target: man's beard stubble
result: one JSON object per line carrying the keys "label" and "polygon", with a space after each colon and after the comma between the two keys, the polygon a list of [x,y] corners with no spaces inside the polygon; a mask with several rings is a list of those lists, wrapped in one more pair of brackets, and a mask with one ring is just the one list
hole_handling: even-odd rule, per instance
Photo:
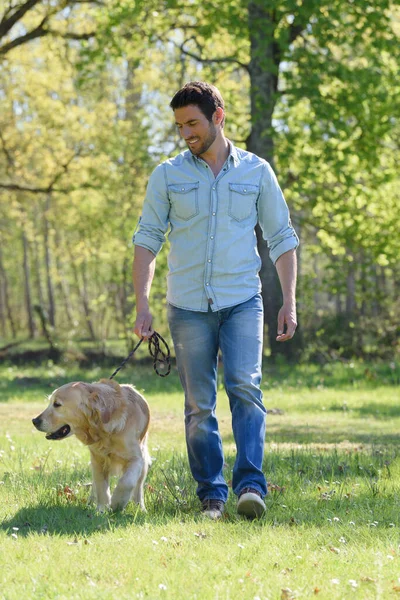
{"label": "man's beard stubble", "polygon": [[193,149],[188,145],[189,149],[192,153],[192,154],[196,156],[200,156],[206,152],[208,150],[215,140],[217,135],[216,129],[214,124],[211,122],[207,136],[204,140],[199,149],[197,150]]}

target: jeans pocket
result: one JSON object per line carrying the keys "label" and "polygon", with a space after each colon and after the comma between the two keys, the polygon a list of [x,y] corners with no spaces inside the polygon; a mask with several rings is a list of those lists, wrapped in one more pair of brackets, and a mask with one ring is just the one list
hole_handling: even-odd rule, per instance
{"label": "jeans pocket", "polygon": [[256,204],[259,193],[259,185],[243,183],[229,183],[229,199],[228,214],[237,221],[241,221],[255,214],[256,208]]}
{"label": "jeans pocket", "polygon": [[182,220],[189,220],[196,216],[199,212],[198,195],[199,182],[185,182],[168,185],[168,192],[171,205],[171,211],[173,215]]}

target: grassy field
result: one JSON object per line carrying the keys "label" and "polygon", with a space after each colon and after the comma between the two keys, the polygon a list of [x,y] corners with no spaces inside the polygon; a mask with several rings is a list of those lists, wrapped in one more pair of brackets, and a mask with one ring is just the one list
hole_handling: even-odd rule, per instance
{"label": "grassy field", "polygon": [[[47,394],[63,383],[80,379],[90,382],[109,375],[109,369],[93,368],[80,371],[72,366],[49,365],[40,367],[0,366],[0,597],[7,599],[34,598],[81,599],[138,598],[182,600],[251,600],[305,598],[400,598],[400,391],[400,370],[398,365],[333,364],[324,366],[280,367],[265,369],[263,388],[265,405],[270,409],[265,457],[265,471],[270,487],[265,518],[251,523],[237,517],[235,498],[230,495],[224,520],[213,524],[199,517],[195,488],[188,471],[184,442],[182,394],[175,369],[169,378],[156,378],[150,365],[127,367],[119,375],[118,382],[131,382],[147,396],[152,412],[149,448],[154,461],[147,480],[145,498],[148,514],[143,514],[131,504],[123,514],[100,514],[86,506],[90,476],[88,450],[74,438],[51,443],[31,425],[31,419],[44,409]],[[226,456],[226,478],[229,482],[235,453],[228,405],[223,389],[221,373],[218,412]]]}

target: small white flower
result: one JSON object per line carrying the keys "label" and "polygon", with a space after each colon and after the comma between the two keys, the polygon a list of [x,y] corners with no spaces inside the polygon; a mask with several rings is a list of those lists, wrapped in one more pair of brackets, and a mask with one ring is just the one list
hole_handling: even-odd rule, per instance
{"label": "small white flower", "polygon": [[167,542],[168,540],[168,538],[164,536],[160,538],[162,540],[160,541]]}
{"label": "small white flower", "polygon": [[340,520],[340,518],[338,517],[334,517],[333,520],[335,522],[339,522]]}
{"label": "small white flower", "polygon": [[358,587],[358,583],[354,580],[349,580],[349,584],[354,588]]}
{"label": "small white flower", "polygon": [[395,523],[391,523],[390,522],[389,527],[395,527]]}
{"label": "small white flower", "polygon": [[154,540],[152,540],[153,545],[158,545],[158,542]]}
{"label": "small white flower", "polygon": [[333,579],[332,578],[331,583],[336,585],[340,584],[340,580],[338,579]]}
{"label": "small white flower", "polygon": [[244,549],[244,545],[243,545],[239,543],[238,546],[239,548]]}
{"label": "small white flower", "polygon": [[19,531],[19,529],[20,528],[16,527],[11,528],[14,530],[12,531]]}
{"label": "small white flower", "polygon": [[12,533],[11,536],[13,539],[18,539],[18,537],[16,533]]}
{"label": "small white flower", "polygon": [[390,555],[387,555],[387,558],[391,560],[394,560],[394,557]]}
{"label": "small white flower", "polygon": [[162,584],[158,584],[160,585],[158,586],[160,590],[166,590],[167,588],[167,586],[166,585],[161,583]]}
{"label": "small white flower", "polygon": [[355,522],[351,521],[348,523],[353,526],[355,526]]}
{"label": "small white flower", "polygon": [[339,542],[344,543],[344,544],[347,543],[345,538],[343,537],[342,536],[339,540]]}

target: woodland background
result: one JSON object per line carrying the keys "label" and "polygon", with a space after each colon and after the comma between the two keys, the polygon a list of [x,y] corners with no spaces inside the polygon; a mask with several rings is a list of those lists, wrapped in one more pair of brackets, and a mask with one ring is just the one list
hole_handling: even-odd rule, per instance
{"label": "woodland background", "polygon": [[[259,241],[266,321],[266,354],[275,359],[280,353],[288,360],[327,360],[340,358],[393,359],[399,354],[400,284],[398,209],[399,198],[400,90],[399,64],[400,2],[380,0],[94,0],[0,0],[0,330],[2,353],[23,340],[47,339],[53,350],[86,340],[100,347],[113,339],[130,348],[135,310],[131,279],[132,237],[140,212],[149,173],[159,161],[182,149],[168,104],[175,90],[191,79],[209,80],[219,86],[226,103],[226,135],[236,144],[269,160],[277,173],[301,241],[299,252],[299,330],[291,344],[277,345],[274,341],[280,297],[279,284],[265,244]],[[166,334],[165,301],[166,247],[159,257],[152,299],[157,331]]]}

